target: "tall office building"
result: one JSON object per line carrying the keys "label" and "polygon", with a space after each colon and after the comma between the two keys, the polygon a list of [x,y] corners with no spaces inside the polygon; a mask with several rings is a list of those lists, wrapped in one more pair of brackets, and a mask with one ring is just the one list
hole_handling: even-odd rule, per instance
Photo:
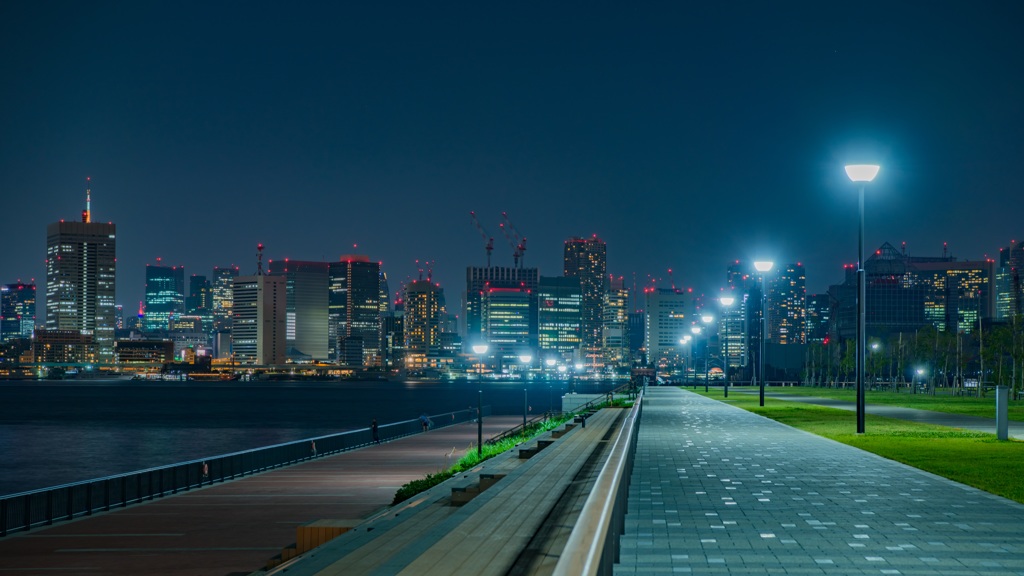
{"label": "tall office building", "polygon": [[372,262],[364,255],[346,255],[329,265],[329,316],[328,333],[331,357],[348,365],[374,367],[380,365],[380,322],[381,314],[380,293],[381,289],[380,262]]}
{"label": "tall office building", "polygon": [[404,354],[405,366],[409,369],[419,369],[428,365],[428,357],[439,352],[442,288],[429,280],[416,280],[406,285],[404,301]]}
{"label": "tall office building", "polygon": [[575,277],[551,277],[541,276],[539,280],[538,297],[538,344],[542,354],[547,352],[556,354],[568,360],[575,360],[581,346],[582,296],[579,279]]}
{"label": "tall office building", "polygon": [[189,295],[186,299],[186,305],[185,307],[187,315],[199,317],[202,324],[202,331],[208,335],[212,333],[213,329],[213,316],[212,285],[205,275],[191,275],[189,282]]}
{"label": "tall office building", "polygon": [[31,339],[35,326],[36,304],[36,284],[16,283],[0,286],[0,342],[4,342],[18,338]]}
{"label": "tall office building", "polygon": [[228,267],[217,267],[213,268],[212,296],[213,328],[214,332],[227,332],[231,330],[232,310],[232,299],[233,281],[239,274],[239,269],[236,265]]}
{"label": "tall office building", "polygon": [[256,276],[239,276],[233,279],[232,302],[232,325],[231,344],[235,362],[244,365],[279,365],[285,363],[287,343],[286,334],[286,279],[281,276],[254,275]]}
{"label": "tall office building", "polygon": [[294,361],[329,361],[328,311],[329,289],[329,266],[328,262],[298,261],[286,259],[269,262],[270,276],[284,276],[286,284],[286,334],[288,358]]}
{"label": "tall office building", "polygon": [[602,362],[601,351],[604,295],[606,291],[606,243],[595,235],[590,238],[573,237],[564,242],[564,276],[579,277],[582,291],[582,346],[586,363],[590,365],[597,365]]}
{"label": "tall office building", "polygon": [[725,292],[733,296],[734,300],[732,305],[720,308],[719,319],[719,353],[723,358],[727,357],[729,367],[734,370],[728,374],[735,374],[735,369],[746,365],[748,354],[747,342],[748,338],[747,317],[747,311],[749,307],[749,291],[743,291],[735,289],[730,289]]}
{"label": "tall office building", "polygon": [[646,314],[645,343],[649,363],[661,367],[678,364],[689,349],[680,343],[682,336],[689,335],[695,317],[693,300],[689,293],[673,289],[645,288],[645,310]]}
{"label": "tall office building", "polygon": [[771,282],[768,295],[769,342],[782,345],[806,343],[806,276],[803,264],[795,263],[781,268]]}
{"label": "tall office building", "polygon": [[535,324],[532,304],[535,300],[530,291],[523,287],[509,288],[486,287],[483,296],[483,315],[486,320],[484,328],[484,337],[489,347],[488,355],[494,358],[500,365],[505,366],[517,363],[521,355],[534,355],[537,345],[536,337],[531,334],[531,325]]}
{"label": "tall office building", "polygon": [[976,261],[959,261],[952,256],[932,257],[918,257],[906,256],[908,267],[905,281],[909,284],[922,286],[924,290],[924,312],[926,320],[939,330],[953,333],[962,332],[969,333],[977,327],[979,318],[993,318],[995,311],[995,264],[992,260]]}
{"label": "tall office building", "polygon": [[47,242],[46,329],[56,331],[73,331],[92,338],[98,360],[111,363],[114,359],[116,255],[116,226],[112,223],[94,223],[91,218],[91,191],[87,190],[86,208],[83,212],[81,222],[57,222],[47,226]]}
{"label": "tall office building", "polygon": [[828,294],[815,294],[807,296],[807,343],[823,343],[828,336],[831,312],[831,303]]}
{"label": "tall office building", "polygon": [[487,342],[486,327],[488,323],[486,312],[485,300],[488,289],[524,289],[528,292],[531,311],[529,331],[530,337],[534,340],[538,339],[537,308],[537,298],[539,283],[539,273],[537,268],[502,267],[472,267],[467,267],[466,288],[464,304],[465,333],[464,346],[468,351],[472,346]]}
{"label": "tall office building", "polygon": [[1011,241],[1010,245],[1000,249],[998,265],[995,280],[995,318],[1006,321],[1016,315],[1024,314],[1024,241]]}
{"label": "tall office building", "polygon": [[602,344],[605,364],[620,367],[630,366],[631,358],[629,346],[629,290],[625,287],[624,278],[620,276],[619,278],[609,277],[608,282],[608,289],[605,295],[603,305]]}
{"label": "tall office building", "polygon": [[184,314],[185,310],[185,289],[184,266],[166,266],[159,264],[146,266],[145,304],[145,331],[168,331],[173,316]]}

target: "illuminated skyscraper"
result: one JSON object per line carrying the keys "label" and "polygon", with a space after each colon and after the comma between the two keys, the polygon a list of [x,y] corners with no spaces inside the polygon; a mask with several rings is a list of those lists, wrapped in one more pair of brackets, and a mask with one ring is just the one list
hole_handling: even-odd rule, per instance
{"label": "illuminated skyscraper", "polygon": [[91,219],[91,193],[87,190],[86,209],[83,213],[81,222],[57,222],[47,226],[47,240],[46,329],[57,331],[74,331],[92,338],[99,361],[112,362],[114,358],[116,255],[116,226],[111,223],[94,223]]}
{"label": "illuminated skyscraper", "polygon": [[168,330],[172,316],[184,314],[185,310],[185,289],[184,266],[166,266],[158,265],[147,265],[146,270],[145,303],[145,331],[152,331]]}
{"label": "illuminated skyscraper", "polygon": [[279,365],[285,363],[287,343],[286,334],[286,279],[281,276],[238,276],[233,280],[232,307],[233,316],[231,344],[235,362],[245,365]]}
{"label": "illuminated skyscraper", "polygon": [[532,303],[536,301],[525,287],[507,288],[488,287],[484,289],[483,306],[483,315],[486,320],[484,328],[484,337],[490,348],[488,354],[497,360],[502,365],[515,364],[519,356],[525,354],[534,356],[537,345],[536,338],[531,335],[531,326],[534,322],[532,312],[535,308]]}
{"label": "illuminated skyscraper", "polygon": [[239,275],[239,269],[236,265],[229,267],[215,267],[213,270],[212,297],[214,332],[225,332],[231,330],[233,279]]}
{"label": "illuminated skyscraper", "polygon": [[768,319],[769,329],[768,342],[781,345],[806,343],[806,277],[803,265],[798,262],[781,268],[769,285],[768,296]]}
{"label": "illuminated skyscraper", "polygon": [[363,255],[344,255],[340,260],[329,264],[329,316],[328,333],[331,357],[346,364],[371,367],[380,365],[380,288],[380,262],[373,262]]}
{"label": "illuminated skyscraper", "polygon": [[582,294],[582,346],[586,363],[593,366],[601,364],[603,360],[601,355],[604,294],[606,290],[606,243],[595,235],[587,239],[576,237],[566,240],[564,244],[564,276],[579,277]]}
{"label": "illuminated skyscraper", "polygon": [[208,335],[213,332],[213,314],[212,287],[210,282],[205,275],[191,275],[189,283],[189,295],[186,299],[186,314],[199,317],[202,324],[202,331]]}
{"label": "illuminated skyscraper", "polygon": [[406,285],[404,303],[404,332],[405,344],[404,356],[406,367],[413,370],[425,367],[428,362],[428,356],[437,353],[439,345],[442,288],[429,280],[416,280]]}
{"label": "illuminated skyscraper", "polygon": [[6,341],[17,338],[31,339],[35,326],[36,302],[36,284],[17,283],[0,286],[0,341]]}
{"label": "illuminated skyscraper", "polygon": [[1016,315],[1024,314],[1024,241],[1011,241],[1010,246],[1000,249],[999,260],[995,276],[995,317],[1000,320],[1007,320]]}
{"label": "illuminated skyscraper", "polygon": [[906,283],[924,287],[924,312],[926,320],[939,330],[954,333],[961,331],[969,333],[977,327],[979,318],[992,318],[995,311],[995,264],[992,260],[978,261],[958,261],[950,256],[924,258],[907,256]]}
{"label": "illuminated skyscraper", "polygon": [[828,334],[831,311],[831,303],[828,294],[807,295],[807,343],[823,343]]}
{"label": "illuminated skyscraper", "polygon": [[472,267],[467,267],[467,276],[464,313],[466,332],[464,346],[468,352],[472,346],[487,342],[486,326],[487,322],[485,300],[487,290],[491,288],[512,289],[524,289],[528,292],[531,311],[529,331],[530,336],[535,342],[538,337],[537,310],[537,300],[539,276],[538,268],[500,267]]}
{"label": "illuminated skyscraper", "polygon": [[579,278],[573,277],[552,277],[540,276],[538,292],[539,348],[543,351],[552,351],[569,360],[574,360],[581,347],[582,297]]}
{"label": "illuminated skyscraper", "polygon": [[689,349],[679,342],[683,337],[691,334],[690,330],[695,318],[693,301],[691,295],[683,291],[671,289],[649,288],[644,290],[646,318],[645,335],[645,345],[648,355],[648,362],[662,368],[679,363]]}
{"label": "illuminated skyscraper", "polygon": [[603,307],[602,340],[605,362],[610,365],[622,367],[630,365],[631,359],[629,347],[629,291],[625,286],[623,277],[609,277],[608,288],[604,298]]}
{"label": "illuminated skyscraper", "polygon": [[325,361],[329,359],[328,316],[328,296],[329,264],[325,262],[299,261],[285,259],[269,262],[270,275],[283,276],[286,280],[286,336],[289,358],[298,361]]}

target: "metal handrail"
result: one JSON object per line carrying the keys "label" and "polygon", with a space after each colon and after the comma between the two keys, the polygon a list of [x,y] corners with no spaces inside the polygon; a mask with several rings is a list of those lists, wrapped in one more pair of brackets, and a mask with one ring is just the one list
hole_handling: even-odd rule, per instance
{"label": "metal handrail", "polygon": [[639,389],[633,408],[617,434],[609,455],[587,499],[556,565],[553,574],[557,576],[612,574],[614,563],[618,561],[619,539],[624,527],[624,518],[628,504],[628,488],[638,435],[637,431],[642,410],[643,389]]}
{"label": "metal handrail", "polygon": [[[13,531],[27,530],[36,527],[129,505],[269,470],[366,446],[374,443],[369,427],[330,435],[316,437],[126,473],[7,495],[0,496],[0,538]],[[417,418],[378,426],[381,441],[392,440],[423,432],[421,420]],[[428,417],[435,427],[440,428],[470,421],[477,417],[477,409],[466,409]],[[490,415],[491,406],[484,406],[482,411],[485,416]]]}

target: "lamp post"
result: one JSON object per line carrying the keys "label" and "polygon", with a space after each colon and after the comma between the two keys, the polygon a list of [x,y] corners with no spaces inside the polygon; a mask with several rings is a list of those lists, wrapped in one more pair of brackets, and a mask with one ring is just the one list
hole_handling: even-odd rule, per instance
{"label": "lamp post", "polygon": [[[679,342],[682,346],[686,346],[690,341],[693,337],[690,335],[684,335]],[[686,368],[684,368],[684,379],[687,375],[686,372]],[[687,362],[685,366],[689,367]],[[686,378],[687,384],[688,382],[688,378]]]}
{"label": "lamp post", "polygon": [[859,219],[857,279],[858,289],[857,303],[858,313],[856,357],[856,393],[857,397],[856,406],[857,434],[863,434],[865,430],[864,421],[865,416],[864,381],[866,346],[866,282],[864,264],[864,213],[866,184],[874,179],[880,169],[879,165],[846,165],[845,170],[851,181],[858,183],[859,195]]}
{"label": "lamp post", "polygon": [[709,380],[709,346],[711,334],[710,331],[710,324],[714,321],[714,317],[709,314],[701,315],[701,320],[707,327],[707,331],[705,334],[705,349],[704,353],[705,359],[705,392],[708,392]]}
{"label": "lamp post", "polygon": [[761,306],[759,356],[759,405],[764,407],[765,381],[765,359],[766,313],[766,285],[765,274],[773,268],[775,262],[769,261],[754,261],[755,269],[761,273]]}
{"label": "lamp post", "polygon": [[734,297],[730,296],[720,296],[719,301],[723,308],[724,338],[724,347],[723,351],[724,361],[723,365],[724,375],[724,397],[728,398],[729,384],[729,351],[728,328],[728,309],[735,301]]}
{"label": "lamp post", "polygon": [[[694,343],[691,347],[691,357],[693,361],[694,383],[694,389],[697,385],[696,374],[696,351],[695,349],[697,340],[696,337],[700,335],[703,329],[699,326],[694,325],[690,328],[694,336],[693,341]],[[706,382],[706,388],[705,392],[708,391]]]}

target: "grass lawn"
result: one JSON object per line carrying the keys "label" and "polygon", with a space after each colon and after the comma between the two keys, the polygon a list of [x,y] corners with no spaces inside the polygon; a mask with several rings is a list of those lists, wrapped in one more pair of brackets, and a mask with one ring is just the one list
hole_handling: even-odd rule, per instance
{"label": "grass lawn", "polygon": [[[946,395],[914,394],[906,392],[897,393],[867,390],[864,395],[866,404],[888,405],[989,418],[995,419],[995,393],[990,392],[988,397],[981,398]],[[852,388],[842,389],[805,387],[796,386],[792,387],[768,387],[765,392],[818,397],[855,402],[855,392]],[[1008,406],[1009,420],[1024,421],[1024,401],[1009,401]],[[744,387],[743,390],[756,390],[756,388]],[[720,387],[717,395],[722,396]],[[697,388],[702,391],[702,387]]]}
{"label": "grass lawn", "polygon": [[768,398],[761,408],[756,395],[735,394],[724,400],[720,390],[705,394],[702,389],[696,393],[745,409],[791,426],[865,450],[879,455],[1019,502],[1024,504],[1024,442],[1016,441],[1001,442],[992,434],[905,421],[866,414],[866,434],[855,434],[855,414],[849,411]]}

